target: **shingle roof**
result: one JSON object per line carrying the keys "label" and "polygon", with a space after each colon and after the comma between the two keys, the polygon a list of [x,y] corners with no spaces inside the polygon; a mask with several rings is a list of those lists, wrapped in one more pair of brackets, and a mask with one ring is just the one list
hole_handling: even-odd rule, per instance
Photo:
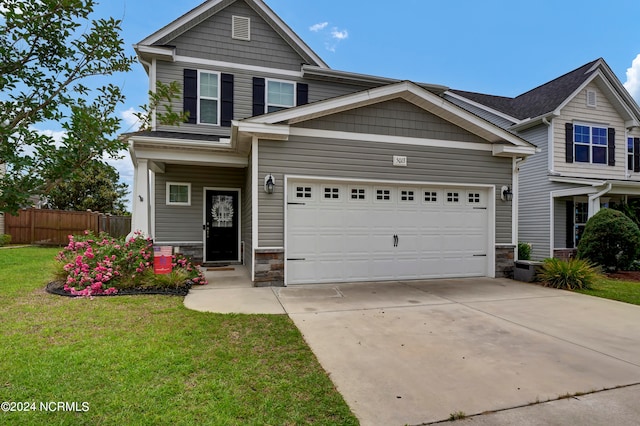
{"label": "shingle roof", "polygon": [[602,59],[597,59],[555,79],[513,98],[497,96],[458,90],[450,90],[451,92],[521,120],[528,118],[534,118],[555,110],[563,102],[583,83],[595,72],[594,64]]}

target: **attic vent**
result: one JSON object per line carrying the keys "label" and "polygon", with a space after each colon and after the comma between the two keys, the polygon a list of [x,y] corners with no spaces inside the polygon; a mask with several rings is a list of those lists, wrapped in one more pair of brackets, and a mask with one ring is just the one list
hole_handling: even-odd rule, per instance
{"label": "attic vent", "polygon": [[250,18],[246,17],[236,16],[232,16],[232,38],[235,39],[250,41]]}
{"label": "attic vent", "polygon": [[586,95],[587,95],[586,104],[589,107],[594,107],[594,109],[597,105],[597,96],[596,91],[592,90],[587,90]]}

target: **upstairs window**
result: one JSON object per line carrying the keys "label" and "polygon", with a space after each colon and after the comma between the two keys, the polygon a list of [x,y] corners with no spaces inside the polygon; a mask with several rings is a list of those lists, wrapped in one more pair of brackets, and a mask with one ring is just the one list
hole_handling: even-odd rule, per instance
{"label": "upstairs window", "polygon": [[627,138],[627,170],[632,171],[634,171],[634,140],[632,137],[628,137],[630,138]]}
{"label": "upstairs window", "polygon": [[268,113],[273,112],[292,107],[295,105],[295,84],[290,82],[269,80],[267,82],[267,98],[266,100]]}
{"label": "upstairs window", "polygon": [[594,126],[576,124],[574,127],[574,137],[575,161],[580,162],[596,164],[607,164],[608,154],[608,137],[607,128]]}
{"label": "upstairs window", "polygon": [[200,124],[208,124],[219,125],[219,100],[220,96],[219,91],[219,77],[217,73],[199,72],[199,102],[198,106],[199,110],[198,116]]}

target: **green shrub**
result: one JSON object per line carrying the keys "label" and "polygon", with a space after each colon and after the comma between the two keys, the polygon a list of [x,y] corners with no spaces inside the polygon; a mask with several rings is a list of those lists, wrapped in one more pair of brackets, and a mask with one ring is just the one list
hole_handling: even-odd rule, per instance
{"label": "green shrub", "polygon": [[531,243],[519,242],[518,245],[518,259],[521,260],[530,260],[531,258],[531,253],[532,247]]}
{"label": "green shrub", "polygon": [[640,230],[635,223],[621,212],[611,209],[602,209],[587,221],[584,231],[577,248],[577,257],[589,260],[605,268],[615,270],[628,269],[640,253]]}
{"label": "green shrub", "polygon": [[597,269],[588,260],[580,259],[571,259],[568,261],[553,258],[549,259],[545,259],[540,272],[536,278],[546,286],[550,287],[568,290],[581,289],[590,289],[595,281],[599,276]]}
{"label": "green shrub", "polygon": [[11,235],[7,234],[0,234],[0,247],[7,245],[11,243]]}

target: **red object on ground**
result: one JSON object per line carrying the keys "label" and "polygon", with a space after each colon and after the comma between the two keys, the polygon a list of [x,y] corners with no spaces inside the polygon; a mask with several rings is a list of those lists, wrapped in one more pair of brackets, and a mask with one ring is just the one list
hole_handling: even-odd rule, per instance
{"label": "red object on ground", "polygon": [[160,246],[158,247],[154,247],[154,274],[168,274],[172,272],[172,246]]}

